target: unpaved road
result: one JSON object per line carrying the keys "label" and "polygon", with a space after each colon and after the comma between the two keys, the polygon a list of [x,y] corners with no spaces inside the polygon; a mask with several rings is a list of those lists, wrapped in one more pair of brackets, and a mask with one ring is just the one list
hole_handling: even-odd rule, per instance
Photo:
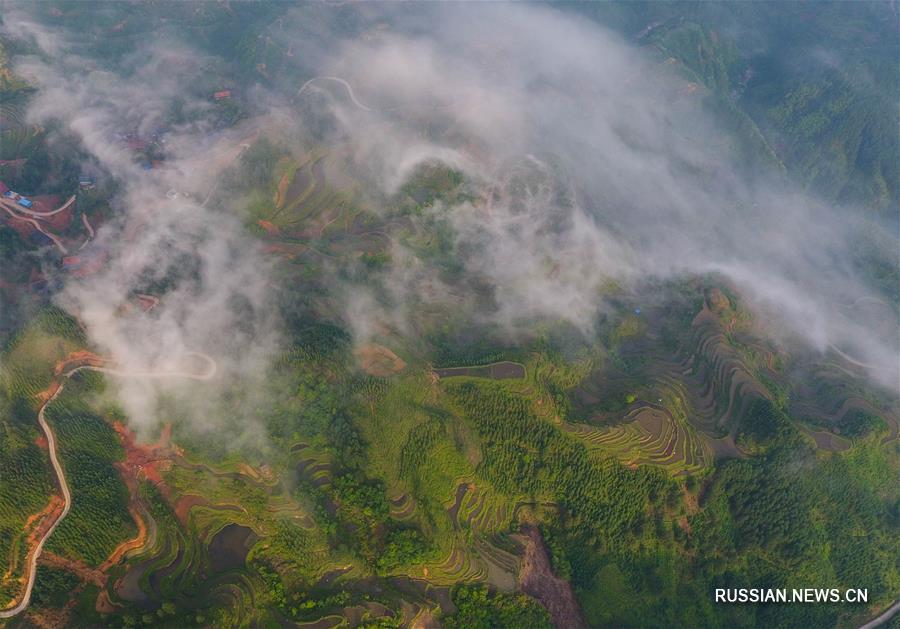
{"label": "unpaved road", "polygon": [[15,207],[16,211],[33,217],[44,218],[53,216],[68,209],[76,200],[76,196],[72,195],[57,209],[45,212],[42,212],[30,209],[13,202]]}
{"label": "unpaved road", "polygon": [[77,250],[80,251],[91,242],[95,235],[94,230],[90,223],[86,214],[82,213],[81,216],[82,222],[88,234],[87,238]]}
{"label": "unpaved road", "polygon": [[[0,611],[0,619],[13,617],[26,609],[30,602],[36,575],[37,563],[46,541],[70,511],[72,501],[69,487],[57,454],[56,438],[45,417],[45,411],[48,405],[60,395],[65,388],[62,382],[51,397],[44,402],[38,413],[38,420],[47,440],[49,454],[59,487],[63,495],[64,501],[64,509],[31,552],[27,567],[27,581],[25,591],[20,601],[15,607]],[[63,374],[66,380],[79,371],[89,370],[126,377],[159,378],[181,377],[198,380],[210,380],[217,372],[217,365],[214,359],[208,355],[197,353],[188,354],[203,359],[207,364],[207,368],[202,374],[182,371],[162,372],[128,372],[110,368],[87,365],[79,366]]]}
{"label": "unpaved road", "polygon": [[39,232],[51,240],[64,256],[68,254],[68,250],[62,243],[60,239],[53,234],[45,230],[35,219],[18,214],[19,207],[12,208],[6,199],[0,199],[0,206],[11,216],[16,219],[29,223]]}
{"label": "unpaved road", "polygon": [[29,604],[34,584],[38,559],[47,540],[69,511],[71,506],[71,494],[61,465],[58,460],[55,436],[45,419],[45,408],[64,390],[62,383],[54,393],[41,407],[38,414],[38,420],[47,440],[50,459],[56,475],[57,481],[64,498],[64,506],[63,510],[32,551],[26,569],[28,574],[27,579],[26,589],[18,605],[11,609],[0,611],[0,618],[9,618],[23,611]]}
{"label": "unpaved road", "polygon": [[896,613],[900,612],[900,600],[898,600],[882,614],[876,618],[861,626],[859,629],[873,629],[887,623]]}
{"label": "unpaved road", "polygon": [[319,76],[311,79],[304,83],[298,91],[296,96],[300,96],[313,82],[325,80],[339,83],[346,88],[352,102],[359,108],[365,111],[373,111],[373,110],[360,102],[356,97],[352,87],[347,81],[338,77],[330,76]]}

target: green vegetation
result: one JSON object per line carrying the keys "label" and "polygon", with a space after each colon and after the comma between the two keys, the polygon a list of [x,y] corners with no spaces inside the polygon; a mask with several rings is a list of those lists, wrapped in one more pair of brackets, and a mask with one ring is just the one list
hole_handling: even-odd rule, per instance
{"label": "green vegetation", "polygon": [[770,401],[765,399],[756,399],[751,402],[748,410],[741,421],[741,432],[738,438],[738,442],[745,450],[752,451],[762,448],[774,442],[784,442],[796,435],[796,430],[791,426],[788,417]]}
{"label": "green vegetation", "polygon": [[71,591],[80,583],[80,579],[69,571],[44,566],[40,566],[35,582],[32,601],[36,606],[58,608],[68,602]]}
{"label": "green vegetation", "polygon": [[448,629],[492,629],[496,628],[513,629],[549,629],[551,626],[547,612],[533,600],[523,594],[491,594],[483,587],[460,586],[453,590],[453,601],[457,608],[456,613],[441,618],[442,626]]}
{"label": "green vegetation", "polygon": [[448,167],[440,163],[433,163],[420,166],[417,172],[412,173],[407,184],[403,187],[399,194],[404,198],[400,204],[408,204],[416,212],[421,212],[423,208],[429,207],[439,200],[452,202],[459,199],[460,189],[464,182],[464,176],[462,172]]}
{"label": "green vegetation", "polygon": [[[359,618],[363,608],[371,626],[393,626],[409,593],[392,585],[398,577],[423,578],[434,587],[451,586],[455,612],[440,615],[446,626],[546,626],[547,614],[533,599],[501,590],[515,584],[518,550],[506,538],[524,521],[539,522],[556,573],[570,581],[591,625],[836,624],[854,613],[834,606],[714,606],[707,593],[727,582],[768,583],[789,587],[815,581],[868,587],[874,600],[885,601],[900,579],[891,556],[898,543],[894,520],[896,457],[880,442],[892,417],[854,406],[834,417],[835,425],[854,445],[844,454],[812,450],[787,409],[788,400],[808,405],[806,384],[769,369],[771,350],[740,329],[721,336],[719,318],[691,319],[676,308],[644,315],[640,328],[611,321],[612,346],[567,357],[543,339],[518,354],[526,377],[495,381],[478,371],[432,381],[420,371],[384,378],[358,375],[340,329],[299,318],[294,329],[296,347],[276,361],[267,387],[288,392],[266,416],[267,434],[286,454],[266,458],[272,474],[245,470],[243,458],[175,433],[191,449],[164,474],[165,493],[145,484],[139,493],[158,534],[154,544],[126,561],[122,572],[138,571],[137,586],[154,603],[149,615],[121,596],[123,622],[187,626],[279,617],[310,621],[328,616]],[[104,388],[101,374],[87,372],[72,378],[46,414],[57,432],[75,500],[71,514],[51,539],[49,550],[96,566],[135,532],[125,488],[113,463],[123,456],[117,435],[90,401]],[[52,315],[19,337],[44,352],[47,371],[78,334]],[[713,460],[704,415],[730,406],[743,459]],[[730,377],[765,383],[704,407],[693,388],[710,385],[705,365],[731,364]],[[646,342],[659,328],[676,329],[693,321],[677,351],[696,358],[692,370],[666,368],[667,345]],[[634,351],[622,339],[640,340],[646,366],[618,373],[612,387],[593,388],[615,364],[609,353]],[[15,361],[17,344],[11,344],[6,363],[22,385],[38,391],[49,380]],[[815,397],[831,408],[855,388],[829,388]],[[70,582],[53,577],[46,600],[59,601]],[[33,426],[34,411],[18,396],[20,424]],[[611,392],[622,399],[622,410],[590,402]],[[728,380],[711,382],[717,398],[734,389]],[[441,608],[440,596],[425,594],[418,604]],[[596,411],[612,418],[605,427],[588,420]],[[385,589],[373,598],[368,586],[374,578]],[[711,294],[702,282],[682,290]],[[36,491],[32,513],[45,505]],[[739,299],[731,294],[729,309],[739,309]],[[47,472],[39,456],[31,467]]]}
{"label": "green vegetation", "polygon": [[113,464],[125,456],[118,436],[109,423],[94,413],[84,401],[100,391],[102,380],[94,371],[70,377],[63,393],[47,408],[46,416],[57,437],[59,444],[59,455],[67,475],[72,496],[72,508],[48,543],[48,549],[58,554],[81,560],[93,567],[102,563],[119,543],[135,535],[136,529],[127,508],[128,492]]}
{"label": "green vegetation", "polygon": [[840,429],[842,435],[852,438],[856,438],[863,437],[873,432],[877,433],[881,433],[887,430],[887,425],[883,418],[860,409],[855,409],[844,416],[839,425]]}
{"label": "green vegetation", "polygon": [[[418,165],[388,193],[368,184],[364,163],[341,136],[340,120],[326,120],[295,90],[307,80],[307,60],[292,59],[281,5],[205,2],[93,6],[54,1],[39,10],[47,25],[77,27],[83,60],[99,75],[141,52],[148,37],[177,32],[197,46],[202,76],[158,112],[161,126],[206,129],[244,143],[212,190],[207,207],[234,213],[272,262],[273,308],[282,325],[280,343],[253,384],[224,379],[222,400],[203,410],[216,431],[195,430],[195,408],[165,394],[158,398],[172,441],[126,451],[112,421],[133,422],[115,403],[103,374],[86,371],[67,379],[54,368],[75,350],[92,349],[79,323],[58,308],[58,252],[37,249],[3,223],[0,233],[0,607],[15,598],[33,526],[56,490],[36,414],[55,383],[66,387],[46,411],[72,491],[72,509],[45,546],[80,570],[39,567],[32,605],[45,611],[66,607],[69,625],[123,627],[277,627],[296,623],[388,629],[432,616],[444,627],[549,628],[551,605],[521,593],[522,527],[539,529],[556,576],[567,580],[590,626],[649,627],[853,626],[888,604],[900,589],[897,396],[871,385],[831,352],[822,357],[769,334],[727,280],[713,275],[605,284],[605,305],[586,329],[552,320],[506,323],[499,289],[465,265],[475,243],[463,242],[448,206],[484,213],[506,199],[553,197],[542,229],[555,231],[580,194],[559,157],[538,155],[546,170],[515,162],[501,188],[486,190],[477,176],[434,160]],[[860,206],[864,213],[848,236],[855,268],[889,315],[900,309],[896,239],[881,219],[895,220],[898,192],[896,109],[896,20],[872,3],[769,4],[585,3],[569,8],[599,18],[648,51],[649,63],[672,68],[674,100],[694,99],[725,128],[723,143],[748,173],[792,178],[824,200]],[[94,168],[65,128],[29,126],[25,112],[34,90],[10,70],[9,57],[37,53],[33,43],[5,38],[0,48],[0,161],[0,180],[25,193],[72,194],[81,167]],[[717,587],[815,587],[868,588],[871,605],[716,605],[710,593]],[[128,187],[111,181],[79,194],[74,230],[83,215],[112,221]],[[257,132],[258,86],[282,90],[279,108],[304,122],[300,129]],[[333,23],[346,38],[382,36],[353,5],[334,6]],[[165,297],[176,275],[201,282],[203,267],[186,253],[168,276],[148,274],[146,290]],[[421,140],[479,146],[458,128],[423,124]],[[363,286],[372,296],[364,331],[343,298]],[[369,343],[402,357],[394,370],[373,369],[362,353]],[[106,567],[113,550],[142,531],[145,536]],[[105,568],[105,585],[85,581],[83,569]],[[167,157],[161,140],[134,159]],[[372,120],[407,115],[402,109],[375,110]],[[815,46],[833,41],[835,58],[824,59]],[[306,7],[291,7],[304,18],[322,19]],[[838,305],[850,319],[857,305]]]}
{"label": "green vegetation", "polygon": [[23,568],[27,544],[25,525],[30,517],[44,510],[54,489],[52,473],[47,452],[38,445],[43,436],[35,420],[39,403],[36,395],[50,384],[55,363],[84,342],[82,333],[73,320],[54,307],[38,313],[10,342],[2,356],[0,371],[0,556],[8,558],[9,574],[0,580],[0,604],[18,593],[18,586],[14,580]]}
{"label": "green vegetation", "polygon": [[[11,418],[2,424],[4,429],[0,436],[0,555],[21,568],[26,550],[24,526],[29,516],[39,512],[47,505],[52,488],[52,479],[46,454],[36,445],[37,430],[27,422],[32,418],[27,408],[12,409],[4,400],[0,399],[0,417]],[[5,602],[18,591],[14,583],[4,579],[0,585],[0,603]]]}

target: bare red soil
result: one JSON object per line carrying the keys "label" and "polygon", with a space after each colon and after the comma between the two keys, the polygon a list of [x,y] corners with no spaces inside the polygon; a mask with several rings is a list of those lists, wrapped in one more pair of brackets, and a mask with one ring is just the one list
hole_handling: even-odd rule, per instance
{"label": "bare red soil", "polygon": [[135,298],[139,307],[144,311],[147,312],[151,310],[157,306],[160,302],[159,298],[151,295],[141,294],[136,294]]}
{"label": "bare red soil", "polygon": [[7,216],[5,220],[7,225],[20,236],[23,240],[28,241],[32,236],[32,234],[39,232],[30,222],[23,219],[10,216]]}
{"label": "bare red soil", "polygon": [[68,605],[62,609],[56,610],[47,608],[37,609],[35,608],[29,609],[26,617],[28,622],[33,626],[39,629],[60,629],[58,628],[69,626],[70,609]]}
{"label": "bare red soil", "polygon": [[306,250],[306,246],[298,243],[270,243],[264,246],[264,253],[271,254],[279,254],[291,259],[302,253]]}
{"label": "bare red soil", "polygon": [[[26,534],[25,545],[27,549],[25,564],[29,565],[40,540],[44,538],[49,530],[61,516],[65,507],[65,502],[61,496],[54,493],[50,497],[48,504],[43,510],[28,517],[23,527]],[[64,359],[57,362],[54,369],[54,374],[56,378],[71,368],[87,364],[102,364],[105,360],[87,351],[78,351],[71,353]],[[35,397],[43,404],[53,397],[61,386],[59,379],[54,379],[45,391],[37,393]],[[2,581],[8,581],[17,568],[16,562],[12,562],[7,571],[2,577]],[[43,448],[49,447],[45,436],[36,438],[36,443]],[[24,586],[30,576],[24,570],[17,580]],[[46,558],[46,553],[41,555]]]}
{"label": "bare red soil", "polygon": [[[131,550],[143,547],[146,542],[147,536],[147,526],[137,510],[134,506],[129,506],[129,512],[138,527],[138,532],[136,537],[121,543],[117,546],[109,557],[100,565],[99,570],[105,572],[118,563],[126,553]],[[132,492],[132,500],[135,496]]]}
{"label": "bare red soil", "polygon": [[119,421],[114,421],[113,427],[119,435],[126,452],[125,461],[117,463],[124,477],[137,479],[144,478],[156,485],[166,498],[170,492],[160,474],[160,463],[168,460],[171,455],[168,449],[157,444],[149,444],[145,445],[136,443],[134,435],[130,430]]}
{"label": "bare red soil", "polygon": [[258,221],[258,225],[270,236],[274,236],[279,234],[280,230],[278,226],[271,222],[263,219]]}
{"label": "bare red soil", "polygon": [[[30,557],[38,541],[52,524],[59,516],[63,508],[64,504],[61,497],[54,494],[50,498],[48,503],[43,510],[28,517],[23,527],[27,534],[26,540],[26,544],[29,549],[26,556]],[[11,577],[16,568],[15,556],[9,566],[7,572],[3,575],[2,580],[5,581]],[[19,578],[23,586],[27,576],[23,573]]]}
{"label": "bare red soil", "polygon": [[[167,500],[171,493],[160,474],[159,463],[167,463],[172,452],[171,445],[171,424],[164,425],[158,443],[146,445],[136,444],[133,433],[119,421],[114,421],[113,426],[120,438],[126,453],[125,460],[115,464],[129,492],[130,497],[129,512],[138,529],[136,536],[119,544],[100,567],[100,571],[107,571],[120,562],[127,552],[143,547],[147,543],[148,533],[147,523],[141,515],[139,508],[139,481],[144,478],[155,484]],[[98,606],[106,603],[98,599]]]}
{"label": "bare red soil", "polygon": [[54,375],[58,376],[75,368],[88,365],[98,367],[103,366],[108,360],[91,352],[86,350],[79,351],[71,352],[66,358],[56,363],[54,371]]}
{"label": "bare red soil", "polygon": [[[63,231],[69,228],[72,222],[74,209],[76,204],[74,202],[67,206],[65,210],[51,216],[43,217],[35,217],[43,223],[45,227],[55,232]],[[61,207],[63,203],[59,196],[55,195],[46,195],[42,196],[31,197],[33,205],[30,209],[35,212],[42,213],[49,213]]]}

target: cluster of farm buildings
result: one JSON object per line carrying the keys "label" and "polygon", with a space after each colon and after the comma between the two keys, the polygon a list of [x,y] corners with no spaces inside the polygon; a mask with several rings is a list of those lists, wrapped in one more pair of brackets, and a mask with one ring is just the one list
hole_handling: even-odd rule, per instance
{"label": "cluster of farm buildings", "polygon": [[[92,243],[94,231],[86,214],[81,215],[85,237],[80,243],[72,244],[74,238],[68,233],[74,218],[76,207],[76,194],[63,201],[58,195],[41,195],[29,197],[10,189],[4,182],[0,180],[0,226],[7,226],[25,242],[36,247],[52,246],[58,251],[60,268],[69,276],[82,277],[94,274],[104,267],[108,259],[107,252]],[[116,132],[114,136],[118,144],[139,156],[139,162],[144,170],[154,170],[162,165],[162,160],[154,158],[160,146],[166,143],[166,128],[158,128],[145,135],[136,130]],[[96,186],[96,180],[91,174],[81,174],[78,180],[78,188],[83,191],[93,190]],[[32,274],[30,285],[35,290],[44,290],[48,283],[42,273]],[[230,101],[233,97],[232,89],[220,89],[212,94],[214,101]],[[171,201],[180,195],[176,190],[169,190],[166,194]],[[19,165],[27,160],[21,159],[4,162]]]}
{"label": "cluster of farm buildings", "polygon": [[[0,181],[0,224],[9,227],[26,243],[40,247],[53,245],[60,255],[60,264],[63,271],[76,277],[83,277],[97,272],[103,268],[107,259],[107,253],[99,247],[89,247],[93,236],[93,229],[86,215],[81,217],[86,236],[73,253],[71,239],[61,235],[68,231],[72,224],[76,207],[76,196],[72,195],[64,201],[56,195],[42,195],[29,198],[9,188],[4,182]],[[38,291],[47,286],[46,278],[39,274],[30,279],[30,286]],[[91,189],[96,184],[92,177],[85,175],[79,178],[79,187],[84,190]]]}

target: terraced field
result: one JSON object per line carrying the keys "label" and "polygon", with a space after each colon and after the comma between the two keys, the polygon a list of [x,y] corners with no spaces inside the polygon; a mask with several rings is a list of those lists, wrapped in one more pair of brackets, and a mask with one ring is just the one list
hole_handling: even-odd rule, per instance
{"label": "terraced field", "polygon": [[487,535],[508,530],[512,523],[510,504],[508,498],[499,495],[488,486],[479,485],[470,482],[460,483],[457,487],[453,504],[446,510],[455,527],[461,530],[470,530],[481,535]]}
{"label": "terraced field", "polygon": [[301,160],[283,159],[279,168],[280,175],[274,188],[272,200],[259,198],[253,205],[252,218],[266,233],[267,250],[301,263],[317,265],[323,261],[347,256],[376,255],[387,250],[391,241],[390,231],[395,227],[385,223],[374,214],[363,211],[355,183],[345,175],[341,165],[346,158],[339,149],[331,152],[313,153]]}
{"label": "terraced field", "polygon": [[[538,8],[520,2],[454,17],[451,9],[347,3],[209,2],[35,3],[13,0],[0,33],[0,180],[32,201],[9,197],[0,233],[0,610],[10,627],[305,627],[317,629],[671,627],[854,627],[897,607],[900,404],[895,385],[867,364],[895,348],[898,320],[896,204],[894,72],[898,47],[895,3],[818,3],[815,8],[767,3],[585,3]],[[866,605],[716,605],[708,593],[723,584],[763,582],[776,587],[867,587]],[[171,343],[213,353],[183,372],[115,371],[140,353],[153,363]],[[29,600],[21,595],[37,539],[46,539]],[[43,215],[54,229],[48,240],[14,213]],[[101,248],[92,265],[65,254]],[[54,90],[66,90],[68,107],[54,106]],[[597,99],[617,105],[598,115]],[[188,374],[197,386],[168,382]]]}
{"label": "terraced field", "polygon": [[[329,186],[324,177],[324,169],[328,155],[313,156],[301,163],[290,162],[284,166],[286,170],[279,181],[274,200],[274,209],[264,218],[282,230],[291,233],[313,234],[311,223],[315,220],[322,219],[328,222],[336,219],[340,216],[339,208],[345,204],[346,198]],[[321,236],[325,225],[319,225],[317,236]]]}
{"label": "terraced field", "polygon": [[[897,430],[890,404],[855,385],[839,363],[800,362],[802,386],[791,388],[778,354],[755,338],[727,308],[716,311],[711,300],[686,323],[690,332],[679,346],[665,348],[660,327],[665,318],[646,308],[646,319],[611,353],[598,353],[563,362],[539,351],[521,355],[521,362],[442,368],[432,373],[415,355],[402,371],[377,378],[340,365],[326,369],[350,380],[347,396],[353,402],[336,434],[295,440],[277,469],[232,459],[212,463],[167,445],[139,446],[82,403],[86,392],[102,386],[99,373],[77,379],[51,418],[74,451],[89,441],[92,454],[126,466],[112,476],[143,468],[138,485],[119,485],[116,506],[103,511],[119,514],[93,527],[72,514],[73,533],[60,530],[56,552],[86,579],[93,566],[101,566],[90,591],[98,610],[162,610],[164,605],[217,622],[241,625],[262,617],[317,626],[335,626],[398,613],[406,620],[440,610],[451,613],[450,588],[458,583],[486,583],[501,593],[517,591],[523,551],[509,536],[525,521],[553,520],[566,510],[563,502],[538,481],[528,492],[502,490],[507,475],[540,443],[555,443],[548,452],[577,441],[599,462],[612,458],[634,474],[645,468],[662,469],[670,479],[701,477],[720,459],[751,457],[735,444],[749,408],[759,399],[788,404],[809,442],[825,452],[852,453],[857,438],[840,434],[851,421],[885,421],[887,440]],[[365,536],[384,546],[388,529],[413,531],[431,541],[412,557],[379,567],[349,548],[360,544],[357,527],[366,525],[366,508],[384,514]],[[328,365],[319,355],[299,348],[277,360],[277,368],[308,377],[310,364]],[[505,409],[494,419],[451,402],[469,389]],[[40,391],[48,381],[39,371],[11,361],[13,380],[24,390]],[[47,362],[78,343],[37,337],[28,341],[46,349]],[[136,537],[135,521],[144,527],[143,541],[111,561],[116,546]],[[486,465],[502,451],[510,458],[501,472]],[[367,454],[352,470],[345,464],[348,451]],[[101,551],[86,557],[77,538],[88,540],[105,539],[84,547]],[[502,424],[514,418],[522,427],[511,432]],[[84,509],[92,499],[76,495],[77,508]],[[363,509],[343,501],[370,500]],[[689,520],[680,514],[678,527],[690,528]],[[512,449],[497,450],[505,440],[512,440]],[[80,473],[72,469],[76,490]],[[124,463],[120,440],[128,453]]]}
{"label": "terraced field", "polygon": [[897,434],[897,414],[886,401],[875,403],[849,385],[845,369],[825,362],[811,363],[787,382],[797,382],[787,397],[782,363],[785,359],[745,329],[721,292],[714,292],[691,321],[687,338],[672,354],[659,344],[658,313],[647,312],[644,335],[639,344],[644,359],[635,374],[608,364],[583,379],[573,391],[574,419],[584,423],[567,422],[565,428],[595,450],[616,455],[623,463],[661,465],[675,473],[695,472],[711,465],[715,459],[738,458],[746,456],[734,443],[753,401],[778,399],[783,404],[789,399],[789,416],[809,427],[803,430],[817,448],[830,451],[845,451],[850,443],[839,434],[843,419],[858,411],[881,419],[888,428],[886,440]]}
{"label": "terraced field", "polygon": [[627,465],[647,464],[664,466],[673,473],[695,472],[710,465],[713,459],[713,451],[701,435],[684,419],[679,421],[662,406],[639,406],[624,417],[624,423],[606,427],[596,427],[583,424],[567,424],[566,428],[591,447],[614,455]]}

